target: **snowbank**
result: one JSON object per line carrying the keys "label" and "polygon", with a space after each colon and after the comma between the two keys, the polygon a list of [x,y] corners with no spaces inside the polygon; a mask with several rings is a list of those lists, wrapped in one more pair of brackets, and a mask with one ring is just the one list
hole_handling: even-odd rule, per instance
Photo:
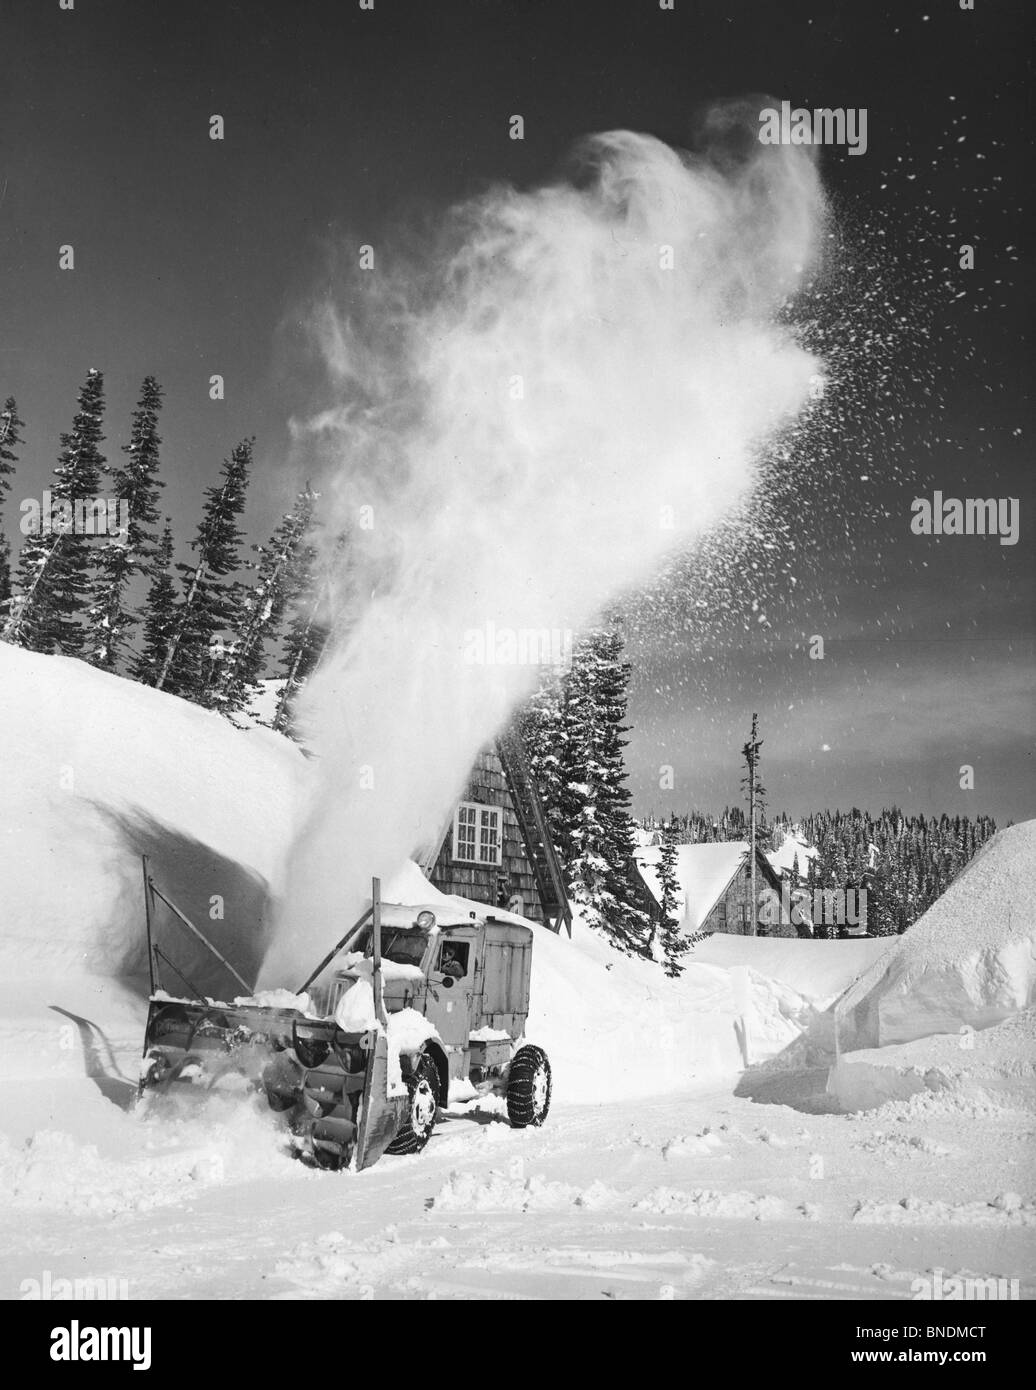
{"label": "snowbank", "polygon": [[926,1092],[958,1102],[962,1099],[997,1104],[1032,1104],[1036,1096],[1036,1009],[1029,1009],[981,1033],[965,1027],[951,1034],[941,1034],[898,1045],[855,1051],[842,1056],[829,1073],[827,1090],[843,1111],[868,1110]]}
{"label": "snowbank", "polygon": [[787,938],[750,938],[714,933],[694,947],[694,961],[730,968],[741,965],[793,988],[818,1009],[828,1008],[861,975],[887,956],[897,943],[897,938],[814,940]]}
{"label": "snowbank", "polygon": [[986,844],[933,906],[899,939],[884,969],[860,984],[840,1007],[845,1017],[840,1032],[843,1048],[861,1048],[896,1044],[938,1033],[957,1032],[961,1026],[982,1029],[1002,1021],[1036,1001],[1036,821],[1029,821],[999,832]]}
{"label": "snowbank", "polygon": [[[277,886],[286,834],[307,769],[306,760],[289,741],[267,730],[238,731],[221,718],[177,698],[98,671],[77,660],[34,654],[0,643],[0,756],[4,785],[0,817],[0,876],[4,898],[0,967],[7,978],[90,971],[98,975],[138,974],[144,965],[141,853],[149,854],[156,882],[205,930],[247,978],[264,951],[268,899]],[[231,980],[166,917],[174,957],[205,991],[226,996]]]}
{"label": "snowbank", "polygon": [[[814,1010],[797,991],[750,971],[744,989],[727,968],[690,959],[679,979],[670,980],[651,962],[624,957],[577,923],[572,941],[538,929],[535,943],[531,1006],[525,1035],[548,1051],[554,1070],[556,1095],[588,1101],[635,1098],[732,1078],[747,1064],[781,1052],[811,1023]],[[740,938],[732,938],[731,961],[737,961]]]}

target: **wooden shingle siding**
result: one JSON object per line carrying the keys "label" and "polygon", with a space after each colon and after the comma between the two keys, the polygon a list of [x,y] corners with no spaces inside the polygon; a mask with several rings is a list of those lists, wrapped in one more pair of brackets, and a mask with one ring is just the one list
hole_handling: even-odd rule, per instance
{"label": "wooden shingle siding", "polygon": [[478,755],[468,786],[460,800],[501,807],[501,845],[502,861],[500,865],[479,865],[453,859],[453,825],[448,829],[430,876],[433,885],[444,893],[456,894],[493,906],[497,905],[498,877],[506,880],[508,895],[518,892],[522,895],[524,916],[541,923],[543,916],[534,874],[525,852],[521,831],[513,808],[505,774],[495,751],[486,749]]}
{"label": "wooden shingle siding", "polygon": [[[751,934],[751,915],[744,912],[751,905],[751,883],[750,868],[747,858],[708,915],[699,930],[707,933],[720,932],[728,934]],[[782,914],[780,923],[759,923],[757,935],[795,937],[800,934],[794,924]],[[768,888],[780,894],[780,882],[761,857],[757,861],[757,894]]]}

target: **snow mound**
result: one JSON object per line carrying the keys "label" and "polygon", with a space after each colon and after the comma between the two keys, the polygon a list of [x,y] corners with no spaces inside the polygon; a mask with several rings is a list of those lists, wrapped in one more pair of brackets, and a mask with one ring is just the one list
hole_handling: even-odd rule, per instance
{"label": "snow mound", "polygon": [[767,1220],[815,1219],[815,1210],[808,1204],[796,1205],[771,1195],[761,1195],[746,1191],[720,1192],[707,1189],[679,1189],[659,1187],[635,1203],[635,1209],[647,1213],[666,1216],[688,1216],[704,1218]]}
{"label": "snow mound", "polygon": [[980,1032],[964,1025],[959,1032],[931,1036],[881,1048],[856,1050],[841,1056],[828,1075],[827,1090],[841,1110],[851,1112],[869,1110],[926,1093],[1002,1105],[1032,1105],[1036,1092],[1036,1008],[1030,1008],[998,1025]]}
{"label": "snow mound", "polygon": [[908,1042],[931,1034],[955,1032],[962,1026],[985,1029],[1036,1003],[1036,820],[999,831],[965,867],[947,890],[901,938],[884,971],[844,1005],[847,1026],[842,1034],[842,1046],[862,1048]]}
{"label": "snow mound", "polygon": [[451,1173],[438,1194],[431,1200],[430,1209],[437,1212],[544,1211],[560,1211],[572,1208],[596,1210],[617,1204],[620,1199],[617,1193],[598,1181],[585,1188],[555,1181],[548,1181],[537,1175],[526,1178],[510,1177],[497,1170],[491,1170],[486,1176],[464,1171]]}
{"label": "snow mound", "polygon": [[825,1009],[849,988],[857,978],[887,956],[897,943],[897,938],[867,938],[836,940],[755,937],[751,938],[716,933],[694,946],[693,961],[728,968],[746,964],[758,974],[783,983],[804,997],[817,1009]]}
{"label": "snow mound", "polygon": [[[0,810],[0,877],[5,895],[0,938],[0,966],[6,979],[84,971],[113,976],[140,972],[145,964],[141,854],[149,854],[155,880],[206,932],[246,977],[255,972],[263,955],[270,894],[276,890],[285,842],[285,822],[292,817],[307,769],[307,760],[288,740],[267,730],[238,731],[222,718],[178,698],[96,670],[77,659],[34,654],[0,642],[0,765],[4,770],[4,793]],[[225,998],[233,982],[180,928],[170,924],[176,961],[204,991]]]}
{"label": "snow mound", "polygon": [[733,1078],[748,1064],[780,1053],[813,1024],[816,1014],[809,1001],[788,986],[748,968],[755,940],[731,937],[730,965],[741,964],[740,979],[728,968],[701,962],[692,953],[679,979],[668,980],[654,962],[622,956],[577,921],[572,940],[537,929],[526,1038],[546,1049],[553,1067],[555,1096],[587,1102],[634,1099]]}
{"label": "snow mound", "polygon": [[928,1225],[1021,1226],[1028,1227],[1036,1225],[1036,1202],[1024,1199],[1016,1193],[1003,1193],[988,1202],[953,1203],[940,1200],[922,1200],[915,1197],[907,1197],[898,1202],[878,1202],[867,1200],[859,1202],[852,1216],[853,1222],[865,1224]]}
{"label": "snow mound", "polygon": [[147,1118],[137,1118],[108,1105],[108,1130],[98,1143],[84,1143],[81,1138],[60,1130],[40,1129],[19,1145],[0,1135],[0,1186],[6,1203],[18,1209],[57,1210],[79,1214],[113,1216],[180,1204],[208,1188],[275,1175],[304,1181],[311,1175],[300,1165],[286,1164],[283,1140],[277,1135],[267,1108],[254,1098],[210,1096],[203,1102],[168,1103]]}

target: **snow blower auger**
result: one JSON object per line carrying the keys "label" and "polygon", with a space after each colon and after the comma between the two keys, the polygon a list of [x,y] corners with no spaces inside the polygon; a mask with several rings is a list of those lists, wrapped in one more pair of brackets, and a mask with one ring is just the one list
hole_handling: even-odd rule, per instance
{"label": "snow blower auger", "polygon": [[[432,907],[381,904],[379,880],[372,880],[371,906],[319,964],[295,995],[283,990],[253,996],[235,969],[156,885],[144,860],[147,939],[151,986],[140,1085],[141,1095],[167,1093],[185,1083],[208,1090],[227,1083],[263,1092],[271,1109],[284,1115],[295,1151],[309,1164],[329,1169],[370,1167],[382,1154],[417,1154],[428,1143],[452,1081],[467,1081],[476,1094],[503,1093],[512,1127],[540,1126],[548,1116],[552,1076],[546,1053],[523,1042],[529,1002],[533,932],[523,920],[510,914],[480,915],[478,905],[443,899]],[[203,997],[154,940],[156,899],[161,901],[247,992],[230,1004]],[[176,998],[158,987],[163,962],[187,986],[192,998]],[[326,975],[336,958],[344,955],[343,966]]]}

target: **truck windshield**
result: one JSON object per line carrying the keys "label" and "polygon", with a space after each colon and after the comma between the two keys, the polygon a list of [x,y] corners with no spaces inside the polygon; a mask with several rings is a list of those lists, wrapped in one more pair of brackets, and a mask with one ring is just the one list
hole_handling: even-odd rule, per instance
{"label": "truck windshield", "polygon": [[[382,929],[382,958],[401,964],[420,966],[425,952],[428,938],[424,932],[416,929]],[[362,939],[362,948],[364,956],[371,957],[373,953],[373,929],[368,927]]]}

